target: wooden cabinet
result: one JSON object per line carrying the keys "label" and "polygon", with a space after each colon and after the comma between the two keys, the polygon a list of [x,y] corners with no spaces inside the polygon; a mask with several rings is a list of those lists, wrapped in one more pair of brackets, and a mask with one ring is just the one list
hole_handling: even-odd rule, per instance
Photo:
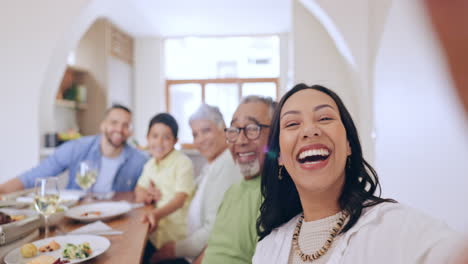
{"label": "wooden cabinet", "polygon": [[75,108],[73,109],[82,110],[86,109],[87,95],[86,76],[87,78],[88,72],[85,70],[74,67],[68,66],[66,69],[56,96],[56,105],[62,107]]}
{"label": "wooden cabinet", "polygon": [[[58,90],[56,96],[55,104],[56,108],[56,122],[61,123],[56,125],[58,132],[63,132],[72,129],[77,129],[81,135],[91,135],[99,132],[99,125],[103,118],[106,106],[106,98],[103,92],[103,89],[94,76],[89,70],[77,67],[67,66]],[[75,91],[70,91],[70,89],[75,89]]]}

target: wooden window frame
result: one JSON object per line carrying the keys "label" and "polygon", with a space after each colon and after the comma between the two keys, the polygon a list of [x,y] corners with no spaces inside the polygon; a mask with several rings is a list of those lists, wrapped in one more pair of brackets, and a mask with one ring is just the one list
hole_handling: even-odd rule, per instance
{"label": "wooden window frame", "polygon": [[202,98],[202,103],[205,103],[205,88],[207,84],[237,84],[238,88],[238,99],[240,100],[242,96],[242,88],[243,84],[248,83],[274,83],[276,87],[276,98],[279,99],[279,78],[218,78],[214,79],[197,79],[175,80],[166,80],[166,89],[165,93],[166,105],[166,111],[170,112],[171,108],[170,103],[170,88],[172,85],[183,84],[199,84],[201,88]]}

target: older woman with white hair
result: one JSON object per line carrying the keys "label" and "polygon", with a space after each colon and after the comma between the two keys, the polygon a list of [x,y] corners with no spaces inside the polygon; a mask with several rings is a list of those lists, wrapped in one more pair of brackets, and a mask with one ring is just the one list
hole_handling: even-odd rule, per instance
{"label": "older woman with white hair", "polygon": [[225,191],[234,183],[242,179],[239,169],[235,164],[227,146],[224,132],[225,124],[223,117],[218,107],[202,104],[190,118],[189,121],[192,131],[195,146],[201,154],[208,162],[202,170],[200,175],[197,180],[197,190],[190,206],[187,220],[188,224],[188,237],[183,240],[169,242],[162,246],[154,255],[152,259],[152,263],[184,263],[184,258],[193,259],[200,255],[206,245],[213,226],[218,208],[223,198]]}

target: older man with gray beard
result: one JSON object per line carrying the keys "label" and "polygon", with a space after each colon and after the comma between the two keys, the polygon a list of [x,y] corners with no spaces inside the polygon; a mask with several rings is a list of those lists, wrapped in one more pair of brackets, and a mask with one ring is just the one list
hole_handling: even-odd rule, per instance
{"label": "older man with gray beard", "polygon": [[225,130],[226,138],[232,155],[244,178],[241,182],[232,186],[226,193],[217,215],[215,224],[209,240],[205,255],[201,257],[203,263],[216,264],[250,263],[257,243],[256,220],[259,214],[259,209],[261,198],[259,174],[263,165],[269,131],[270,122],[276,105],[271,98],[256,96],[250,96],[243,99],[233,116],[230,127]]}

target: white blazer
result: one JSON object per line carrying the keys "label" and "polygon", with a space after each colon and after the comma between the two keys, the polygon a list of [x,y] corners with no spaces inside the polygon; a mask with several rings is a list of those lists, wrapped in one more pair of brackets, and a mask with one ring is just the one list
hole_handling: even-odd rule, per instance
{"label": "white blazer", "polygon": [[[383,203],[364,209],[363,213],[356,224],[349,230],[335,239],[333,249],[326,254],[331,254],[327,264],[362,264],[366,263],[393,264],[412,264],[417,263],[432,264],[451,263],[462,243],[462,237],[457,234],[444,223],[421,213],[416,210],[397,203]],[[272,232],[258,243],[253,259],[253,264],[276,263],[288,263],[290,253],[292,245],[292,238],[299,216],[298,215]]]}

